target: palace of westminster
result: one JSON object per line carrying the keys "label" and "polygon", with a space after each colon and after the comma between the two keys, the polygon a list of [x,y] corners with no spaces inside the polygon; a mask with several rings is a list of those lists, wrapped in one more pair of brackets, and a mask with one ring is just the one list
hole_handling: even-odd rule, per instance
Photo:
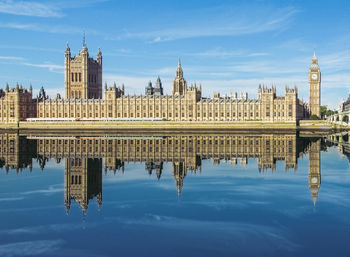
{"label": "palace of westminster", "polygon": [[145,90],[145,95],[126,95],[124,85],[105,86],[102,91],[102,52],[98,50],[96,60],[89,56],[88,49],[84,43],[79,55],[72,57],[68,43],[65,50],[64,80],[65,86],[65,99],[58,94],[55,98],[48,97],[42,87],[38,96],[33,98],[32,85],[28,90],[18,85],[10,90],[8,83],[4,90],[0,89],[0,122],[7,123],[23,122],[30,118],[44,119],[51,118],[64,120],[69,118],[82,119],[116,119],[120,118],[135,119],[161,119],[169,121],[253,121],[276,122],[288,122],[295,123],[302,119],[306,119],[313,114],[320,117],[320,96],[321,74],[315,54],[312,59],[312,63],[309,69],[309,103],[304,102],[298,98],[297,87],[291,88],[285,86],[285,96],[277,96],[275,87],[268,88],[262,85],[259,86],[257,99],[249,99],[247,93],[242,93],[239,97],[236,92],[228,96],[221,96],[216,92],[212,98],[202,97],[202,86],[194,84],[188,85],[183,75],[183,70],[179,59],[171,95],[164,95],[162,83],[159,77],[153,87],[151,81]]}
{"label": "palace of westminster", "polygon": [[264,134],[192,135],[180,135],[118,136],[114,135],[82,136],[53,135],[27,136],[12,132],[0,133],[0,166],[6,173],[12,170],[20,172],[26,169],[32,170],[34,160],[42,170],[51,158],[58,163],[64,160],[64,182],[65,207],[68,212],[73,200],[78,203],[83,211],[87,210],[89,201],[96,198],[97,205],[102,205],[102,178],[104,173],[128,172],[128,163],[144,163],[146,172],[157,179],[161,179],[162,173],[170,171],[175,181],[177,193],[180,197],[184,184],[184,180],[189,174],[202,172],[202,160],[212,160],[214,165],[218,165],[222,162],[227,162],[234,166],[239,165],[246,166],[248,162],[256,160],[258,173],[275,172],[277,162],[284,162],[285,170],[298,171],[298,159],[308,154],[309,160],[308,185],[315,205],[321,183],[321,151],[326,150],[321,148],[321,139],[302,138],[294,134]]}

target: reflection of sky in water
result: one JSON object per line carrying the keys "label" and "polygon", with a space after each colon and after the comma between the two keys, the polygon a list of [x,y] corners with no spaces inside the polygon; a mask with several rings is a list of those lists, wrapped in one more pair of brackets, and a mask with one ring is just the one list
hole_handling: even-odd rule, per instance
{"label": "reflection of sky in water", "polygon": [[321,152],[321,173],[322,181],[315,208],[313,203],[308,183],[309,167],[308,154],[298,159],[298,170],[284,171],[284,161],[277,161],[275,171],[258,172],[256,159],[249,158],[247,165],[233,165],[222,160],[219,165],[214,165],[212,160],[202,160],[202,172],[187,173],[179,199],[171,163],[164,163],[162,176],[158,181],[155,172],[150,176],[145,169],[145,163],[126,163],[124,175],[119,170],[115,175],[111,172],[103,173],[102,205],[98,207],[95,197],[90,202],[85,216],[77,202],[72,201],[68,216],[64,206],[64,160],[57,164],[52,158],[42,171],[35,161],[32,173],[27,169],[17,174],[11,169],[8,174],[0,172],[0,216],[1,220],[0,233],[0,256],[72,256],[230,256],[349,256],[348,239],[350,235],[350,172],[348,159],[340,157],[336,148],[329,148],[327,152]]}

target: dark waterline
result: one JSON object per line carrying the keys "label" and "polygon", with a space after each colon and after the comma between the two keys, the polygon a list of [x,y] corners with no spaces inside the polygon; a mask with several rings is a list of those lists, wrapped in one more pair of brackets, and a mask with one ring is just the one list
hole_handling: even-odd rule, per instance
{"label": "dark waterline", "polygon": [[268,134],[244,135],[240,134],[218,135],[146,135],[99,135],[78,137],[69,135],[31,136],[20,136],[15,133],[2,133],[0,137],[0,207],[0,256],[350,256],[348,241],[350,234],[350,171],[349,164],[350,152],[349,137],[346,133],[322,137],[301,137],[294,134]]}

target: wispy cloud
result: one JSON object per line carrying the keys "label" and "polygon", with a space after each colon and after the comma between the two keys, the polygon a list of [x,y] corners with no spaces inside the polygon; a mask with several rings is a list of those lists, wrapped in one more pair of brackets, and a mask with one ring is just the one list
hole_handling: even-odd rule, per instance
{"label": "wispy cloud", "polygon": [[[0,45],[0,48],[5,49],[12,49],[25,50],[36,51],[43,52],[41,51],[49,52],[53,52],[62,53],[62,49],[58,49],[42,47],[35,47],[24,45]],[[22,57],[13,57],[18,59],[20,58],[23,59]]]}
{"label": "wispy cloud", "polygon": [[58,65],[49,63],[41,64],[26,63],[22,63],[23,65],[28,66],[41,68],[45,68],[52,72],[64,73],[63,72],[64,66],[62,65]]}
{"label": "wispy cloud", "polygon": [[98,35],[99,33],[95,30],[91,29],[87,29],[76,27],[75,27],[68,25],[47,25],[35,23],[29,23],[7,22],[0,22],[0,28],[14,29],[21,30],[29,31],[42,32],[57,34],[80,34],[84,31],[90,35]]}
{"label": "wispy cloud", "polygon": [[19,61],[23,61],[24,59],[23,57],[9,56],[0,56],[0,60],[10,60]]}
{"label": "wispy cloud", "polygon": [[62,17],[63,15],[59,8],[50,4],[51,3],[42,3],[30,1],[21,1],[5,0],[1,0],[0,3],[0,13],[5,13],[9,14],[18,15],[38,17]]}
{"label": "wispy cloud", "polygon": [[319,60],[321,68],[328,71],[329,72],[342,71],[346,70],[350,71],[349,62],[350,64],[350,51],[348,50],[344,50],[346,51],[341,51],[333,53],[326,55],[320,56]]}
{"label": "wispy cloud", "polygon": [[11,56],[0,56],[0,62],[1,60],[8,61],[13,61],[12,64],[14,63],[15,64],[33,67],[48,69],[50,72],[63,73],[64,67],[63,65],[59,65],[50,63],[37,64],[28,62],[25,58],[21,57]]}
{"label": "wispy cloud", "polygon": [[[122,38],[140,38],[145,39],[150,43],[189,38],[207,37],[216,36],[232,36],[252,34],[282,29],[289,24],[292,17],[298,11],[292,7],[278,10],[264,10],[256,15],[245,15],[241,14],[250,11],[245,9],[242,13],[241,10],[232,10],[228,11],[223,9],[219,10],[220,16],[210,18],[206,20],[200,19],[200,21],[192,20],[184,20],[185,24],[173,25],[173,27],[168,28],[142,32],[126,32]],[[203,12],[200,16],[211,16],[211,12],[207,13]]]}
{"label": "wispy cloud", "polygon": [[204,51],[204,52],[193,53],[192,55],[202,57],[210,57],[227,58],[239,56],[241,56],[245,53],[243,51],[235,50],[237,51],[230,50],[226,50],[222,48],[216,48],[216,49]]}

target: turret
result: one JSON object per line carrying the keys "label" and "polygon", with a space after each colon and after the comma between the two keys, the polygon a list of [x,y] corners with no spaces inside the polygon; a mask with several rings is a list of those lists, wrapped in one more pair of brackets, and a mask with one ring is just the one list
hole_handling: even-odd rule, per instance
{"label": "turret", "polygon": [[97,54],[97,58],[96,58],[98,63],[101,64],[102,64],[102,53],[99,47]]}
{"label": "turret", "polygon": [[154,90],[154,94],[157,95],[163,95],[163,89],[161,80],[159,76],[158,76]]}
{"label": "turret", "polygon": [[70,59],[71,55],[70,48],[68,44],[68,42],[67,42],[65,50],[65,57],[68,58],[69,57]]}

